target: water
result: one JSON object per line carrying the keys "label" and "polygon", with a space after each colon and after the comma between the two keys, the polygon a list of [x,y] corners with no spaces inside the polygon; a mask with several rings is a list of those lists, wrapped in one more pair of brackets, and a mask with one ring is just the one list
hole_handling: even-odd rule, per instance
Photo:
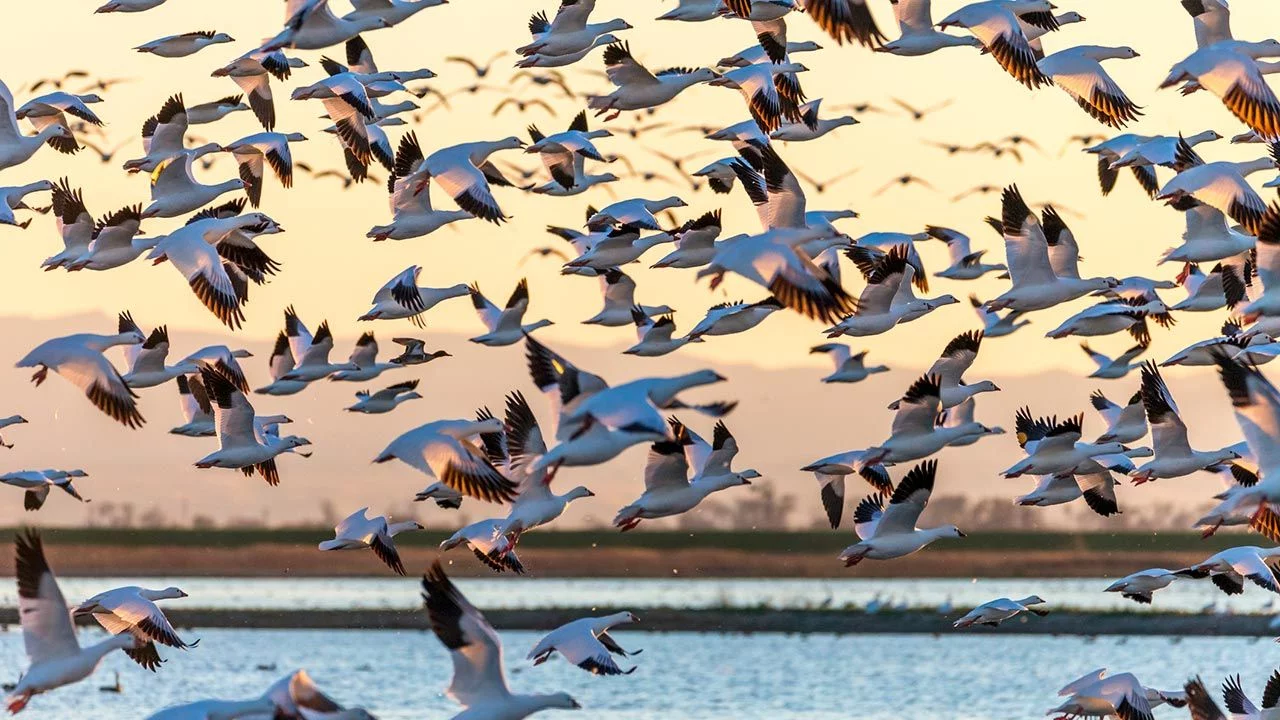
{"label": "water", "polygon": [[[1212,604],[1235,613],[1271,613],[1274,595],[1248,584],[1244,595],[1228,598],[1206,581],[1179,581],[1157,594],[1154,606],[1142,606],[1102,590],[1110,584],[1110,579],[883,579],[571,579],[502,577],[498,578],[461,578],[457,582],[478,607],[506,609],[568,607],[689,608],[730,607],[741,608],[764,607],[773,609],[860,608],[875,600],[917,608],[935,608],[948,600],[958,610],[999,597],[1021,598],[1035,593],[1048,601],[1049,607],[1100,610],[1199,612]],[[176,602],[187,608],[226,609],[411,609],[421,607],[418,583],[410,578],[173,578],[60,578],[65,597],[72,603],[112,587],[131,585],[159,588],[175,584],[191,596]],[[16,607],[14,586],[4,583],[0,606]]]}
{"label": "water", "polygon": [[[635,675],[612,678],[593,677],[559,659],[534,669],[522,658],[539,636],[529,632],[503,632],[511,683],[516,692],[567,691],[586,707],[578,713],[550,712],[537,717],[618,720],[801,720],[898,720],[903,717],[952,720],[1023,720],[1040,716],[1057,704],[1056,689],[1080,675],[1102,666],[1134,672],[1150,686],[1178,689],[1189,676],[1201,674],[1213,690],[1227,674],[1242,673],[1246,691],[1257,701],[1266,677],[1280,661],[1280,648],[1266,639],[1221,638],[1113,637],[1090,641],[1077,637],[1009,636],[801,636],[623,632],[614,634],[626,648],[643,648]],[[137,720],[166,705],[211,696],[235,698],[259,695],[271,682],[295,668],[305,667],[322,687],[341,702],[364,705],[382,720],[450,718],[457,707],[440,695],[451,674],[449,655],[431,634],[418,632],[209,630],[201,633],[201,645],[187,653],[163,651],[170,660],[155,676],[140,669],[115,652],[92,679],[34,699],[22,716],[30,720]],[[19,633],[0,634],[0,677],[15,678],[24,659]],[[120,671],[123,694],[100,693],[97,686],[111,683],[113,671]],[[1185,717],[1185,711],[1160,708],[1156,717]],[[101,640],[101,632],[85,631],[81,641]],[[277,664],[278,671],[257,670],[263,664]]]}

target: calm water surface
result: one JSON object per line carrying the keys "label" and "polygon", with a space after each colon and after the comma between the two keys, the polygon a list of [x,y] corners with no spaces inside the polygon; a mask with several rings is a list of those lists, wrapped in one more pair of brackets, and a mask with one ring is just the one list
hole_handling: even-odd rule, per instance
{"label": "calm water surface", "polygon": [[[1098,610],[1148,611],[1152,609],[1197,612],[1215,604],[1219,610],[1241,613],[1277,612],[1275,596],[1249,584],[1244,595],[1228,598],[1206,581],[1180,581],[1157,594],[1154,608],[1124,600],[1116,594],[1102,592],[1112,580],[1101,579],[558,579],[502,577],[458,579],[458,584],[479,608],[615,607],[650,608],[766,607],[774,609],[863,608],[877,599],[883,604],[932,609],[949,602],[956,609],[973,606],[998,597],[1018,598],[1037,593],[1053,607]],[[130,584],[158,588],[176,584],[191,596],[179,602],[185,607],[225,609],[409,609],[421,607],[418,583],[412,578],[296,578],[292,579],[174,578],[60,578],[68,602],[75,602],[106,589]],[[0,606],[15,607],[15,589],[11,583],[0,583]]]}
{"label": "calm water surface", "polygon": [[[629,720],[848,720],[936,720],[1024,720],[1041,716],[1055,704],[1058,687],[1101,665],[1133,672],[1153,687],[1179,687],[1189,675],[1200,674],[1214,687],[1229,673],[1241,672],[1247,691],[1257,700],[1267,675],[1280,663],[1280,647],[1270,641],[1233,638],[1101,638],[1097,640],[1027,636],[880,636],[665,634],[621,631],[615,634],[624,646],[644,649],[636,674],[617,678],[595,678],[559,660],[532,669],[522,657],[539,635],[527,632],[504,632],[512,684],[517,691],[570,691],[586,708],[579,712],[547,712],[538,718]],[[328,692],[343,702],[363,704],[382,720],[450,718],[457,708],[438,694],[449,681],[450,659],[432,635],[417,632],[208,630],[200,633],[201,645],[188,652],[166,653],[170,660],[155,676],[140,669],[116,652],[91,680],[35,699],[21,717],[31,720],[137,720],[166,705],[208,696],[251,697],[289,670],[304,666]],[[21,636],[11,631],[0,635],[0,676],[14,679],[24,663]],[[119,670],[124,694],[100,693],[98,686],[109,682]],[[1159,718],[1187,717],[1184,712],[1162,708],[1155,712]],[[101,633],[85,631],[81,642],[101,639]],[[257,670],[258,664],[275,664],[276,670]]]}

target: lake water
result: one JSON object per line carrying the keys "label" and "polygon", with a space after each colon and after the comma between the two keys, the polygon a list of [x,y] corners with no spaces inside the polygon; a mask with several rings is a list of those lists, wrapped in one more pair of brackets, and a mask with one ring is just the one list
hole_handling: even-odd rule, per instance
{"label": "lake water", "polygon": [[[1278,611],[1275,595],[1248,584],[1244,595],[1229,598],[1206,581],[1179,581],[1157,594],[1154,606],[1143,606],[1102,591],[1112,582],[1104,578],[1084,579],[566,579],[502,577],[457,579],[457,583],[480,608],[527,609],[562,607],[626,606],[633,609],[654,608],[765,607],[774,609],[863,608],[877,598],[883,603],[931,609],[949,601],[957,610],[1000,597],[1021,598],[1035,593],[1048,601],[1050,607],[1101,610],[1198,612],[1213,604],[1218,610],[1240,613],[1269,613]],[[418,582],[413,578],[170,578],[60,578],[68,602],[75,602],[109,588],[130,585],[159,588],[175,584],[191,596],[175,602],[190,608],[235,609],[408,609],[421,607]],[[0,583],[0,606],[16,607],[15,589],[11,583]]]}
{"label": "lake water", "polygon": [[[776,634],[735,635],[620,631],[614,634],[626,648],[643,648],[635,675],[598,679],[557,659],[534,669],[522,658],[539,634],[526,632],[504,632],[511,683],[518,692],[569,691],[586,709],[550,712],[536,717],[590,720],[791,720],[896,720],[907,717],[929,720],[1024,720],[1041,716],[1057,703],[1056,690],[1072,679],[1101,666],[1134,672],[1149,686],[1178,689],[1189,676],[1200,674],[1214,690],[1227,674],[1242,673],[1247,692],[1257,701],[1266,678],[1280,662],[1280,647],[1270,641],[1229,638],[1108,637],[1091,641],[1076,637],[1012,636],[792,636]],[[451,717],[457,707],[440,695],[451,674],[449,655],[431,634],[418,632],[208,630],[201,633],[201,645],[188,652],[163,651],[170,660],[157,674],[145,673],[116,652],[90,680],[35,698],[21,717],[31,720],[137,720],[166,705],[205,697],[246,698],[260,694],[274,679],[302,666],[337,700],[367,707],[381,720],[419,720]],[[15,679],[24,661],[20,634],[0,633],[0,678]],[[118,671],[125,691],[118,695],[98,691]],[[1187,712],[1160,708],[1156,717],[1185,718]],[[101,632],[85,631],[81,641],[101,640]],[[260,664],[276,665],[277,670],[258,670]]]}

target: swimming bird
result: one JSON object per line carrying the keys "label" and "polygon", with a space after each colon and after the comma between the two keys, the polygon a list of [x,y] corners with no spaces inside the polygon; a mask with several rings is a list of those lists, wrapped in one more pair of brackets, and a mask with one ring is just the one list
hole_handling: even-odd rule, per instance
{"label": "swimming bird", "polygon": [[415,265],[408,268],[390,280],[379,289],[371,301],[373,308],[360,317],[360,321],[401,319],[407,318],[420,328],[425,324],[420,316],[441,302],[453,298],[470,295],[470,287],[464,284],[459,284],[444,288],[419,287],[417,283],[422,270],[421,266]]}
{"label": "swimming bird", "polygon": [[602,617],[587,617],[571,621],[557,628],[540,639],[526,656],[526,660],[532,660],[535,666],[545,662],[558,652],[569,662],[594,675],[624,675],[634,673],[636,667],[623,671],[612,658],[612,653],[624,657],[637,654],[641,651],[626,652],[609,634],[610,630],[619,625],[639,622],[639,618],[633,613],[625,611]]}
{"label": "swimming bird", "polygon": [[481,293],[478,284],[473,284],[468,288],[472,303],[477,313],[487,329],[486,333],[470,339],[471,342],[492,347],[511,345],[540,328],[552,325],[552,321],[544,319],[528,324],[523,324],[523,318],[529,303],[529,293],[527,279],[521,279],[503,309],[499,309]]}
{"label": "swimming bird", "polygon": [[506,683],[501,640],[482,613],[471,604],[453,584],[436,560],[423,577],[424,602],[429,622],[438,639],[450,652],[454,666],[454,676],[446,694],[461,705],[465,710],[455,718],[489,717],[519,720],[546,709],[578,709],[582,706],[565,692],[548,695],[520,695],[512,693]]}
{"label": "swimming bird", "polygon": [[919,551],[937,539],[948,537],[962,538],[966,535],[953,525],[922,529],[915,527],[920,515],[925,508],[933,491],[937,470],[937,461],[929,460],[911,469],[894,490],[887,508],[882,495],[874,495],[864,498],[855,510],[855,533],[860,541],[842,551],[839,558],[849,568],[866,559],[885,560],[906,556]]}
{"label": "swimming bird", "polygon": [[92,404],[108,416],[131,429],[140,428],[145,421],[136,405],[136,396],[130,389],[119,372],[102,353],[113,346],[141,344],[146,339],[128,312],[118,315],[118,332],[114,335],[78,334],[48,340],[34,348],[15,365],[20,368],[38,368],[32,379],[37,386],[44,382],[50,370],[62,376],[82,390]]}
{"label": "swimming bird", "polygon": [[357,402],[345,410],[368,414],[380,414],[392,411],[400,404],[409,400],[420,399],[424,397],[415,391],[420,381],[416,379],[393,385],[374,393],[363,391],[356,393]]}
{"label": "swimming bird", "polygon": [[836,343],[827,343],[810,348],[810,354],[820,353],[829,354],[835,365],[835,371],[821,380],[825,383],[856,383],[866,379],[871,375],[890,371],[888,367],[883,365],[865,366],[865,360],[869,351],[862,351],[854,355],[847,345]]}
{"label": "swimming bird", "polygon": [[1000,598],[980,605],[953,623],[954,628],[967,628],[976,624],[992,627],[997,627],[1003,622],[1025,612],[1042,617],[1048,615],[1050,611],[1034,607],[1046,602],[1038,596],[1034,595],[1018,600],[1012,600],[1008,598]]}
{"label": "swimming bird", "polygon": [[189,597],[181,589],[171,586],[157,591],[136,586],[125,586],[96,594],[72,608],[73,617],[90,616],[110,634],[131,636],[136,639],[135,647],[123,649],[127,655],[146,670],[156,671],[162,662],[156,647],[156,643],[183,650],[196,646],[199,641],[188,643],[182,639],[155,601]]}
{"label": "swimming bird", "polygon": [[403,532],[424,529],[422,525],[414,521],[391,523],[386,516],[367,517],[368,508],[364,507],[356,511],[339,523],[335,528],[335,539],[323,541],[319,544],[320,551],[371,549],[380,560],[396,573],[402,576],[406,574],[393,540],[394,536]]}
{"label": "swimming bird", "polygon": [[90,676],[112,650],[136,648],[136,639],[130,634],[115,635],[88,647],[80,647],[63,595],[45,556],[40,533],[35,530],[28,530],[15,538],[19,614],[29,665],[6,699],[7,710],[16,714],[25,708],[33,696],[81,681]]}

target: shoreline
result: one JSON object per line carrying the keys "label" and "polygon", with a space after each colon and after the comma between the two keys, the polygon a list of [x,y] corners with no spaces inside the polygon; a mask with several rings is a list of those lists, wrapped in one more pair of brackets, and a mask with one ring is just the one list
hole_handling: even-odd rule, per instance
{"label": "shoreline", "polygon": [[[1277,632],[1267,628],[1272,619],[1269,615],[1204,615],[1154,612],[1116,613],[1059,610],[1045,617],[1015,618],[996,628],[953,629],[950,624],[965,611],[942,614],[925,611],[882,612],[873,615],[854,611],[733,609],[686,610],[665,608],[636,609],[641,621],[630,629],[649,632],[832,634],[841,635],[880,634],[933,634],[937,635],[1002,634],[1072,636],[1208,636],[1275,637]],[[419,610],[227,610],[166,608],[166,613],[176,627],[198,631],[203,628],[275,630],[376,630],[429,631],[426,614]],[[546,631],[580,617],[608,615],[621,609],[596,607],[525,610],[485,610],[485,615],[498,630]],[[0,608],[0,623],[15,626],[19,617],[15,608]],[[91,618],[79,618],[79,625],[96,626]]]}

